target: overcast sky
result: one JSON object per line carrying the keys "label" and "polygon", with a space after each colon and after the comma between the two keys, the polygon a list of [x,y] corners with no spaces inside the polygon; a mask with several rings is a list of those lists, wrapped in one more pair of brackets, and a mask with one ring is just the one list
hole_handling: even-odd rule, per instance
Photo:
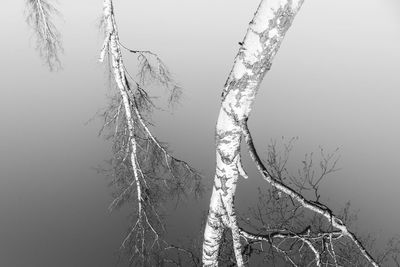
{"label": "overcast sky", "polygon": [[[0,99],[1,128],[0,135],[0,265],[13,267],[34,266],[111,266],[115,261],[115,254],[127,229],[126,212],[108,214],[107,207],[111,200],[107,181],[92,169],[109,157],[109,144],[97,136],[99,122],[83,125],[107,102],[106,95],[110,95],[104,69],[97,61],[102,39],[96,28],[103,8],[101,1],[56,1],[63,18],[57,22],[62,33],[65,52],[62,56],[63,70],[51,74],[42,63],[35,49],[34,37],[25,22],[25,1],[3,0],[1,22],[3,30],[0,45],[1,94]],[[319,144],[331,151],[340,146],[340,171],[322,184],[323,200],[336,208],[351,200],[355,209],[360,209],[358,230],[368,230],[383,239],[400,231],[399,193],[400,179],[398,170],[400,147],[400,77],[399,72],[400,52],[400,3],[396,0],[360,0],[310,1],[306,0],[260,89],[249,123],[260,152],[274,138],[299,136],[292,162],[300,162],[305,152],[318,151]],[[149,49],[159,54],[184,89],[183,100],[173,113],[156,113],[154,121],[157,126],[154,130],[162,141],[168,141],[174,153],[202,171],[206,180],[210,181],[214,171],[214,128],[219,108],[221,91],[249,22],[258,4],[259,0],[206,0],[200,1],[156,0],[148,1],[118,0],[115,5],[121,41],[133,49]],[[237,202],[247,203],[259,182],[240,183]],[[254,182],[259,179],[250,162],[245,162]],[[133,68],[136,61],[126,55],[129,66]]]}

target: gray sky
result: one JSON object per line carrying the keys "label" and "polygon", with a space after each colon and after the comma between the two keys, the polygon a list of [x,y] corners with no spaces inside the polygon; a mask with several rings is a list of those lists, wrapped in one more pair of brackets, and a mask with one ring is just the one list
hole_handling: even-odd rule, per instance
{"label": "gray sky", "polygon": [[[84,124],[97,110],[105,106],[108,91],[104,68],[96,61],[102,40],[96,28],[102,7],[101,1],[57,1],[64,18],[58,22],[66,54],[62,55],[63,71],[49,74],[34,49],[34,40],[24,20],[24,1],[4,0],[1,22],[4,26],[0,46],[1,91],[0,104],[1,123],[0,144],[0,266],[109,266],[116,260],[113,254],[126,232],[126,212],[108,214],[107,207],[111,200],[107,182],[90,169],[109,157],[109,143],[96,138],[100,123]],[[382,238],[399,232],[400,218],[398,205],[400,201],[398,168],[400,148],[399,64],[400,60],[400,3],[395,0],[337,0],[333,1],[307,1],[296,19],[263,83],[249,123],[260,151],[272,138],[299,136],[293,160],[299,162],[305,152],[317,151],[319,144],[330,150],[340,147],[342,170],[323,183],[324,201],[336,207],[351,199],[355,209],[360,209],[358,230],[369,230]],[[154,120],[157,125],[155,131],[162,140],[168,141],[175,155],[190,162],[204,173],[205,179],[211,179],[214,167],[214,127],[218,112],[221,91],[248,24],[258,4],[258,0],[212,0],[194,1],[162,0],[142,1],[122,0],[115,3],[122,43],[134,49],[149,49],[159,54],[183,87],[185,92],[181,104],[173,113],[157,113]],[[247,203],[258,182],[241,183],[238,200]],[[127,56],[128,65],[134,66],[135,60]],[[250,170],[254,181],[260,178]],[[251,162],[246,162],[246,168],[251,170]]]}

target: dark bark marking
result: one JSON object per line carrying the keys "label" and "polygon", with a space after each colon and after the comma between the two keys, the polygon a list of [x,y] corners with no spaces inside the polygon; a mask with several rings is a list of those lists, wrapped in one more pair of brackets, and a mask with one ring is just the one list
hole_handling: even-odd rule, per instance
{"label": "dark bark marking", "polygon": [[220,187],[216,187],[216,186],[214,187],[218,190],[222,190],[224,196],[227,196],[228,194],[228,186],[226,185],[229,178],[224,175],[222,176],[217,176],[217,177],[219,180],[221,185]]}

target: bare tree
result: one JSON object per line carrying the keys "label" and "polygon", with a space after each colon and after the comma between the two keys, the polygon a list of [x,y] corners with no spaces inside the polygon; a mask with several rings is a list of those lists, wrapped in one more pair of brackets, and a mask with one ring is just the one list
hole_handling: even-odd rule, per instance
{"label": "bare tree", "polygon": [[[294,239],[304,246],[308,246],[314,254],[314,261],[317,266],[323,265],[321,254],[316,248],[315,239],[346,237],[353,242],[368,262],[374,266],[379,266],[359,240],[347,227],[343,221],[324,205],[307,199],[300,193],[279,180],[264,165],[256,151],[247,123],[256,94],[260,84],[268,71],[286,33],[303,4],[303,0],[262,0],[250,24],[235,60],[234,65],[225,85],[220,112],[216,128],[216,172],[208,217],[204,235],[203,250],[202,258],[204,266],[218,266],[219,253],[223,238],[223,233],[227,228],[231,231],[234,255],[238,266],[245,266],[246,262],[243,257],[243,246],[242,239],[272,242],[271,238],[276,237],[280,239]],[[245,230],[239,227],[234,204],[237,183],[240,176],[247,178],[241,162],[241,146],[242,136],[244,136],[248,151],[261,175],[268,183],[281,192],[287,195],[302,208],[309,210],[325,217],[332,230],[322,231],[316,236],[311,237],[309,228],[293,233],[280,229],[265,236],[259,235]],[[314,185],[318,187],[318,180]],[[273,247],[279,251],[279,247]],[[333,248],[331,253],[335,253]]]}
{"label": "bare tree", "polygon": [[[114,182],[118,192],[110,206],[111,210],[120,205],[126,200],[134,197],[136,209],[135,219],[132,227],[121,246],[129,249],[131,256],[130,261],[134,264],[147,265],[151,266],[158,263],[157,257],[153,256],[155,252],[162,250],[169,246],[162,236],[165,230],[161,212],[161,203],[169,196],[179,197],[186,194],[197,194],[201,192],[200,175],[185,162],[171,156],[164,144],[158,141],[150,130],[145,113],[151,111],[153,104],[147,92],[143,87],[149,78],[157,81],[170,90],[170,100],[174,101],[179,93],[179,86],[175,83],[165,65],[158,56],[150,51],[131,50],[122,45],[119,39],[113,4],[112,0],[104,0],[103,27],[104,25],[105,38],[100,57],[102,63],[107,56],[111,73],[119,93],[115,102],[104,115],[105,121],[104,126],[113,125],[114,151],[114,157],[112,164]],[[124,66],[122,48],[137,55],[140,62],[140,80],[136,81]]]}
{"label": "bare tree", "polygon": [[[104,0],[102,24],[105,36],[100,55],[100,62],[106,62],[112,79],[111,86],[116,88],[116,93],[107,110],[103,113],[104,125],[100,132],[113,140],[113,157],[107,170],[113,178],[112,183],[116,189],[114,201],[110,204],[110,211],[131,200],[134,207],[133,225],[120,246],[130,254],[130,263],[134,265],[150,266],[167,264],[181,266],[193,265],[216,266],[223,264],[242,266],[248,265],[250,257],[256,254],[263,255],[264,261],[272,264],[288,263],[294,266],[326,266],[369,265],[377,266],[398,250],[394,240],[388,252],[375,260],[368,251],[368,240],[363,241],[349,230],[348,224],[352,221],[347,207],[338,215],[320,201],[319,185],[323,178],[336,170],[336,157],[321,150],[320,172],[318,176],[312,170],[311,156],[303,161],[304,166],[297,177],[288,175],[286,165],[291,144],[286,146],[282,158],[276,151],[276,145],[271,145],[266,165],[259,157],[247,123],[259,87],[296,15],[302,6],[304,0],[262,0],[249,26],[223,90],[221,107],[216,127],[216,174],[203,239],[201,256],[194,250],[201,245],[188,248],[171,244],[164,238],[165,224],[162,203],[172,198],[179,202],[181,196],[202,193],[201,176],[187,163],[172,156],[164,143],[160,142],[152,133],[149,120],[154,104],[151,97],[145,88],[148,81],[156,81],[170,92],[169,99],[171,104],[180,96],[180,88],[159,56],[151,51],[130,49],[123,45],[120,39],[112,0]],[[59,65],[58,52],[62,50],[58,32],[51,20],[51,14],[57,13],[56,9],[45,0],[28,0],[29,11],[28,20],[36,32],[39,52],[51,69]],[[246,144],[247,149],[260,174],[271,187],[267,192],[260,192],[260,203],[251,212],[251,220],[244,220],[237,216],[234,201],[239,177],[248,178],[241,161],[242,141]],[[124,52],[137,56],[140,77],[136,80],[128,71],[124,64]],[[397,263],[397,256],[392,258]]]}

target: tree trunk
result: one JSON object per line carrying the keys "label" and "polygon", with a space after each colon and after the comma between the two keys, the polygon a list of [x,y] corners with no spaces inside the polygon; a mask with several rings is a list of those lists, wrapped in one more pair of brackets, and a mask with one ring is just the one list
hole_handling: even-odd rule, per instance
{"label": "tree trunk", "polygon": [[218,259],[223,233],[227,228],[231,230],[233,242],[233,248],[238,266],[244,266],[245,262],[241,252],[242,248],[238,224],[235,212],[234,201],[237,183],[239,176],[247,178],[241,164],[240,153],[240,148],[242,133],[242,122],[248,118],[260,84],[266,73],[270,68],[274,57],[279,48],[281,43],[295,16],[301,7],[303,0],[262,0],[250,24],[243,42],[235,59],[233,67],[225,85],[222,95],[222,103],[216,127],[216,171],[208,216],[204,234],[202,259],[204,266],[218,266]]}

